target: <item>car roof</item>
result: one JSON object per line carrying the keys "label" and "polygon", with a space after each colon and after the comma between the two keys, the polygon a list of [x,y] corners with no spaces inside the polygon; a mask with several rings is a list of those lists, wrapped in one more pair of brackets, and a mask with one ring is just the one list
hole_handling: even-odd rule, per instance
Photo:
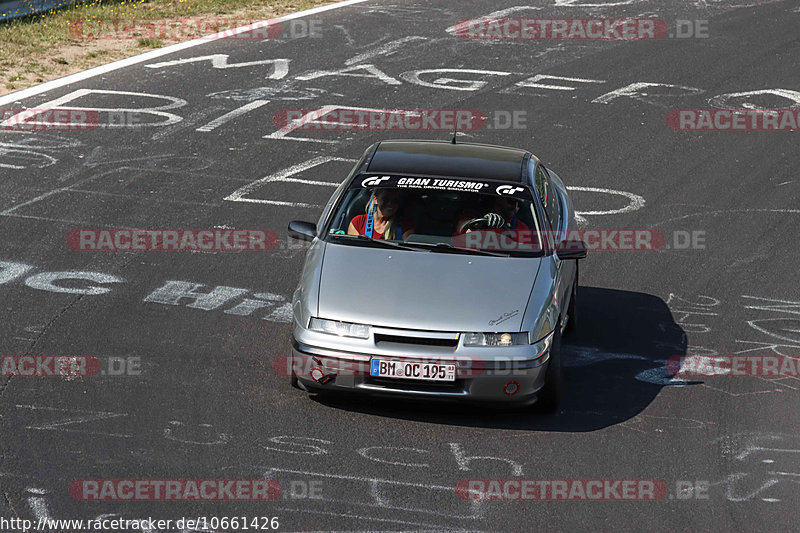
{"label": "car roof", "polygon": [[448,141],[416,140],[388,140],[380,142],[366,170],[371,173],[385,172],[495,180],[518,182],[522,181],[524,164],[527,157],[532,157],[530,153],[521,149],[474,143],[461,143],[453,144]]}

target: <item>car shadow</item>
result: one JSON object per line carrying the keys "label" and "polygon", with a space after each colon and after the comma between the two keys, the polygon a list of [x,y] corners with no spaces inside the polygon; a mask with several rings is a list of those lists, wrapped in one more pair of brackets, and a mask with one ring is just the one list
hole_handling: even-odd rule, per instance
{"label": "car shadow", "polygon": [[661,298],[648,294],[621,290],[582,286],[579,290],[578,311],[579,323],[576,330],[565,336],[562,343],[563,381],[563,395],[558,413],[546,415],[536,412],[535,408],[501,410],[464,404],[383,398],[371,398],[365,402],[363,396],[312,394],[311,398],[327,407],[387,417],[450,425],[525,430],[579,432],[598,430],[633,418],[647,407],[662,387],[678,383],[670,380],[666,365],[667,358],[686,354],[686,335],[682,328],[676,323],[667,305]]}

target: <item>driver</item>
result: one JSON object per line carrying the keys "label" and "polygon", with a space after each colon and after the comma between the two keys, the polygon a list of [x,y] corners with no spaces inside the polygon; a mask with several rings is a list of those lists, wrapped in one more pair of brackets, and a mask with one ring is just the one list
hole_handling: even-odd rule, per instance
{"label": "driver", "polygon": [[415,232],[409,220],[403,217],[400,212],[400,194],[397,189],[385,188],[379,188],[374,190],[370,200],[367,205],[365,214],[355,216],[350,223],[347,231],[347,235],[366,235],[374,239],[395,240],[406,239]]}
{"label": "driver", "polygon": [[[474,210],[465,210],[460,216],[456,226],[456,234],[461,234],[469,232],[475,229],[507,229],[519,231],[529,231],[528,226],[522,221],[517,219],[517,214],[521,206],[521,202],[513,198],[499,196],[494,198],[488,212],[482,215]],[[475,222],[472,228],[465,229],[467,223],[474,220],[479,220],[482,222]]]}

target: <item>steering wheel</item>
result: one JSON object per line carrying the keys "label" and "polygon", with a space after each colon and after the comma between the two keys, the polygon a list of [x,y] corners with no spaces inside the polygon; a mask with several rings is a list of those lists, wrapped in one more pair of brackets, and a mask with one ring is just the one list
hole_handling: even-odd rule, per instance
{"label": "steering wheel", "polygon": [[465,223],[462,227],[462,232],[466,232],[468,230],[486,229],[488,226],[488,220],[483,217],[477,218],[472,219]]}
{"label": "steering wheel", "polygon": [[[500,216],[490,212],[490,215],[478,218],[475,218],[468,221],[462,226],[462,232],[466,232],[468,230],[487,229],[489,228],[500,229],[493,225],[492,226],[489,216],[497,217],[498,221],[501,220]],[[504,223],[499,227],[505,227],[508,225]]]}

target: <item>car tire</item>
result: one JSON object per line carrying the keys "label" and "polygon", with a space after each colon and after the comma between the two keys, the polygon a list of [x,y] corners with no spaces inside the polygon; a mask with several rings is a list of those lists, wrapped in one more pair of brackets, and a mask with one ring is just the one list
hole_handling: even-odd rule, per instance
{"label": "car tire", "polygon": [[543,388],[539,392],[537,401],[534,405],[537,411],[543,413],[555,413],[559,407],[562,384],[561,359],[561,334],[558,327],[556,328],[550,350],[549,359],[545,373],[545,383]]}
{"label": "car tire", "polygon": [[578,324],[578,320],[577,307],[578,299],[579,273],[578,266],[576,263],[576,268],[575,279],[573,284],[567,312],[567,323],[563,334],[570,334],[576,331]]}

